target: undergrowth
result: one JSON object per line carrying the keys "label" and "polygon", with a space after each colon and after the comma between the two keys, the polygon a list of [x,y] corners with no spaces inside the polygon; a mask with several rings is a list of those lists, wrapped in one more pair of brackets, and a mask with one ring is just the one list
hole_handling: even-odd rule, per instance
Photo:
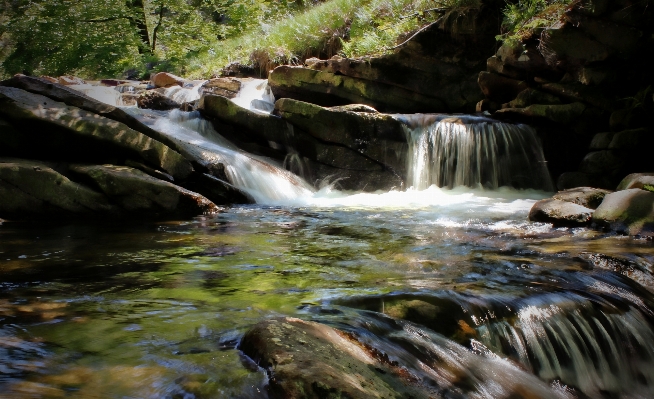
{"label": "undergrowth", "polygon": [[516,2],[508,3],[503,11],[504,17],[502,25],[504,33],[496,38],[509,44],[514,44],[526,39],[534,33],[538,29],[551,27],[557,24],[561,19],[563,14],[574,0],[519,0]]}
{"label": "undergrowth", "polygon": [[254,30],[234,38],[217,42],[207,53],[198,57],[188,67],[190,74],[198,76],[206,76],[215,73],[231,61],[259,67],[263,76],[273,67],[283,64],[299,64],[309,57],[329,58],[335,54],[346,57],[377,56],[390,52],[393,47],[422,27],[437,20],[448,11],[479,6],[482,0],[330,0],[306,11],[285,19],[260,26]]}

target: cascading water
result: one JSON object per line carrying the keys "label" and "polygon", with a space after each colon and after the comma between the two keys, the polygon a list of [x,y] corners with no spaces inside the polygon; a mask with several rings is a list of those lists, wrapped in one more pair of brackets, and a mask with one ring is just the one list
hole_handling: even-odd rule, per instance
{"label": "cascading water", "polygon": [[432,185],[451,188],[456,186],[481,187],[493,189],[503,186],[522,188],[532,188],[551,191],[553,187],[546,165],[543,153],[534,130],[526,125],[516,125],[501,122],[484,117],[467,115],[417,115],[399,115],[398,119],[405,123],[409,145],[408,184],[417,189],[424,189]]}

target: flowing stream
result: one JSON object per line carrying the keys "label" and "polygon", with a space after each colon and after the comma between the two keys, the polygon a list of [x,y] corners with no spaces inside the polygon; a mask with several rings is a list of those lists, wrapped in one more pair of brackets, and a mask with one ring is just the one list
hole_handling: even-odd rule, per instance
{"label": "flowing stream", "polygon": [[[257,199],[257,204],[230,207],[220,214],[182,221],[85,224],[3,223],[0,232],[0,398],[126,398],[266,398],[267,375],[236,349],[243,332],[262,319],[283,315],[318,321],[352,332],[439,392],[443,398],[646,398],[654,396],[654,282],[651,276],[654,253],[651,242],[616,236],[581,228],[567,229],[527,221],[527,213],[535,201],[549,195],[538,152],[533,152],[533,137],[517,135],[512,126],[494,125],[485,119],[419,117],[408,123],[413,137],[413,165],[413,188],[382,193],[347,193],[327,187],[317,191],[279,165],[237,150],[196,113],[159,113],[131,110],[133,114],[175,140],[186,155],[206,165],[225,162],[229,179]],[[532,189],[506,188],[524,156],[531,160]],[[517,164],[483,153],[468,140],[472,130],[483,137],[485,148],[494,146],[503,154],[517,154]],[[461,173],[463,154],[471,154],[469,170],[479,169],[477,161],[492,164],[471,181]],[[457,153],[458,164],[436,163],[447,153]],[[463,136],[468,144],[448,145],[454,134]]]}

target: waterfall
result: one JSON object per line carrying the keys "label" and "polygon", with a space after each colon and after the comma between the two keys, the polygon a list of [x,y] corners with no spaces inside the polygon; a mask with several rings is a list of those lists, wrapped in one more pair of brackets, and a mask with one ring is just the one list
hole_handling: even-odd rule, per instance
{"label": "waterfall", "polygon": [[458,186],[479,187],[494,189],[504,186],[519,188],[532,188],[553,191],[553,186],[547,168],[542,149],[535,131],[527,125],[504,123],[484,117],[467,115],[439,115],[417,114],[415,115],[398,115],[397,118],[405,124],[409,146],[408,185],[421,190],[433,185],[451,188]]}

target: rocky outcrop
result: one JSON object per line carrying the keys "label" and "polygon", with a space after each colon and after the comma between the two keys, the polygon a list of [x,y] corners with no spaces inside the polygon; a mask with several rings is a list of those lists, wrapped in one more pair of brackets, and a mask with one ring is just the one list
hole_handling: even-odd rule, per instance
{"label": "rocky outcrop", "polygon": [[279,99],[275,105],[275,112],[295,127],[300,129],[320,141],[337,145],[341,145],[360,153],[393,170],[398,176],[406,176],[406,155],[407,151],[406,136],[403,124],[390,115],[378,113],[350,111],[351,108],[338,107],[333,109],[325,108],[312,104],[290,99]]}
{"label": "rocky outcrop", "polygon": [[[378,148],[368,147],[363,141],[357,144],[352,134],[371,135],[377,134],[395,137],[400,132],[390,128],[383,128],[374,122],[390,118],[382,115],[371,117],[372,113],[361,113],[331,110],[305,103],[293,102],[282,102],[284,111],[278,107],[280,116],[257,113],[241,107],[224,97],[212,95],[204,95],[200,101],[199,110],[206,116],[219,125],[219,132],[246,151],[284,161],[296,160],[307,165],[299,165],[297,172],[304,168],[305,179],[314,182],[338,180],[341,188],[355,190],[369,190],[386,189],[403,186],[403,176],[396,172],[391,163],[385,164]],[[333,120],[329,122],[324,118],[307,121],[308,114],[302,114],[302,109],[329,117]],[[328,128],[324,123],[342,127],[340,132],[335,132],[331,141],[328,136]],[[364,127],[368,125],[366,132],[358,133],[347,129]],[[395,161],[404,155],[402,151],[393,156]],[[393,126],[400,127],[397,122],[393,120]],[[288,112],[292,109],[298,113]],[[303,129],[308,129],[313,135]],[[378,137],[376,141],[385,137]],[[396,146],[403,145],[398,142]]]}
{"label": "rocky outcrop", "polygon": [[551,223],[555,226],[581,226],[589,224],[593,210],[571,202],[554,199],[545,199],[535,203],[529,214],[529,220],[532,221]]}
{"label": "rocky outcrop", "polygon": [[[135,118],[120,108],[100,102],[80,92],[59,84],[40,78],[22,75],[16,75],[10,79],[0,82],[0,86],[13,87],[44,96],[56,101],[120,122],[131,128],[148,136],[175,149],[175,143],[167,137],[145,125]],[[136,91],[143,89],[136,88]]]}
{"label": "rocky outcrop", "polygon": [[272,398],[296,399],[305,398],[353,398],[426,398],[436,394],[428,388],[420,386],[399,367],[383,361],[352,336],[323,324],[308,322],[295,318],[285,317],[260,322],[247,332],[241,341],[240,349],[269,373],[269,393]]}
{"label": "rocky outcrop", "polygon": [[609,194],[605,197],[602,203],[597,209],[593,215],[592,220],[596,225],[619,233],[649,237],[654,236],[654,193],[639,189],[628,189]]}
{"label": "rocky outcrop", "polygon": [[[47,97],[30,93],[23,90],[10,87],[0,87],[0,117],[10,122],[15,127],[20,125],[20,133],[13,143],[5,143],[0,151],[0,155],[17,155],[31,158],[81,160],[100,162],[108,161],[118,158],[131,158],[140,160],[149,165],[165,171],[177,179],[184,179],[193,171],[191,164],[178,153],[165,145],[121,123],[90,112],[55,101]],[[78,151],[81,146],[85,151]]]}
{"label": "rocky outcrop", "polygon": [[491,54],[498,28],[494,21],[498,20],[500,7],[487,3],[479,9],[466,9],[461,13],[454,12],[422,30],[409,40],[397,47],[394,53],[381,57],[350,59],[335,57],[329,60],[314,60],[309,67],[297,67],[281,66],[273,70],[269,77],[269,81],[276,98],[291,98],[324,106],[331,106],[355,103],[369,105],[383,112],[474,112],[476,103],[483,98],[476,83],[478,72],[484,68],[486,60]]}
{"label": "rocky outcrop", "polygon": [[552,173],[559,178],[558,189],[572,188],[579,184],[587,184],[612,189],[623,175],[645,169],[643,160],[648,158],[646,147],[652,146],[652,119],[646,116],[654,111],[654,102],[646,88],[654,83],[649,64],[643,55],[654,52],[654,14],[647,3],[609,2],[602,0],[583,0],[574,2],[559,22],[545,29],[538,29],[519,43],[505,42],[487,62],[487,71],[479,74],[479,85],[487,98],[477,109],[493,111],[498,118],[524,121],[536,127],[544,143],[545,155]]}

